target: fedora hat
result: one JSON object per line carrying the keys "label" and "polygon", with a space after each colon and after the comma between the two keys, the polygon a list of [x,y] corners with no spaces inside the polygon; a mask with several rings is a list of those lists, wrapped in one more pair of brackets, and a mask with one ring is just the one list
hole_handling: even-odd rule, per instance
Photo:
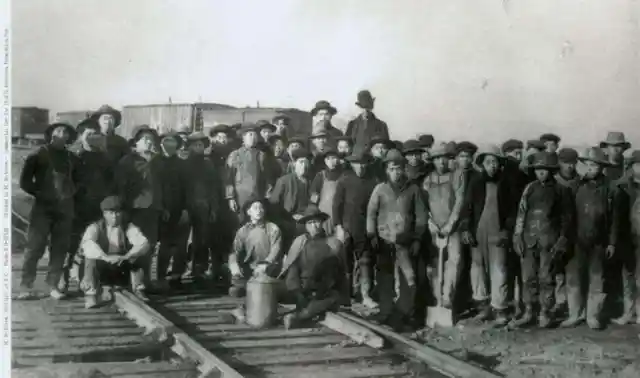
{"label": "fedora hat", "polygon": [[369,90],[362,90],[358,92],[357,96],[357,100],[355,104],[361,108],[369,110],[372,110],[374,107],[375,98],[372,95]]}
{"label": "fedora hat", "polygon": [[44,132],[44,139],[46,143],[50,143],[51,141],[53,131],[57,128],[61,127],[65,128],[68,133],[69,137],[65,144],[72,144],[76,140],[78,135],[74,127],[67,123],[58,122],[48,125]]}
{"label": "fedora hat", "polygon": [[573,164],[577,163],[579,157],[578,153],[575,149],[571,148],[563,148],[558,151],[558,158],[559,162]]}
{"label": "fedora hat", "polygon": [[331,105],[329,101],[323,100],[317,101],[314,107],[311,111],[311,116],[315,116],[319,110],[323,110],[324,109],[329,111],[331,115],[333,115],[337,114],[337,109]]}
{"label": "fedora hat", "polygon": [[442,142],[437,145],[432,147],[430,153],[430,157],[433,159],[444,156],[449,158],[454,157],[456,153],[455,148],[455,144]]}
{"label": "fedora hat", "polygon": [[412,153],[412,152],[421,154],[424,150],[419,141],[414,139],[411,139],[406,141],[403,145],[402,153],[405,155]]}
{"label": "fedora hat", "polygon": [[277,127],[266,120],[258,120],[260,121],[256,122],[256,127],[260,130],[264,129],[268,129],[270,133],[273,133],[277,131]]}
{"label": "fedora hat", "polygon": [[254,132],[258,133],[259,129],[256,124],[249,122],[244,122],[246,123],[242,123],[238,130],[241,135],[243,135],[248,132]]}
{"label": "fedora hat", "polygon": [[625,160],[625,162],[627,166],[628,167],[634,164],[639,163],[640,163],[640,150],[633,150],[627,157]]}
{"label": "fedora hat", "polygon": [[122,116],[121,112],[110,106],[105,104],[98,108],[95,112],[91,113],[90,118],[95,120],[96,121],[99,119],[101,115],[105,114],[109,114],[113,116],[114,117],[114,121],[115,127],[116,127],[120,125],[122,120]]}
{"label": "fedora hat", "polygon": [[187,137],[187,145],[189,146],[193,143],[197,141],[203,141],[206,149],[209,146],[210,142],[210,140],[204,133],[200,132],[194,132]]}
{"label": "fedora hat", "polygon": [[299,136],[295,136],[293,137],[288,139],[288,144],[290,145],[293,143],[298,143],[302,145],[304,147],[306,147],[307,140],[303,137]]}
{"label": "fedora hat", "polygon": [[219,133],[229,134],[233,134],[233,130],[229,125],[223,124],[218,124],[218,125],[211,127],[209,131],[209,136],[212,137]]}
{"label": "fedora hat", "polygon": [[558,158],[557,154],[544,151],[535,153],[532,157],[531,163],[528,168],[535,169],[543,169],[556,170],[559,168],[558,163]]}
{"label": "fedora hat", "polygon": [[321,153],[323,159],[328,157],[330,156],[334,156],[339,157],[339,153],[338,152],[335,148],[329,147],[327,149],[322,152]]}
{"label": "fedora hat", "polygon": [[316,220],[324,221],[328,219],[329,215],[321,211],[317,206],[313,205],[309,205],[303,212],[301,217],[298,221],[298,223],[303,224],[311,220],[318,219]]}
{"label": "fedora hat", "polygon": [[485,157],[488,156],[495,156],[500,161],[504,160],[504,156],[502,153],[500,148],[496,145],[491,145],[487,147],[482,149],[477,153],[475,161],[475,164],[479,166],[483,163]]}
{"label": "fedora hat", "polygon": [[368,154],[363,151],[358,151],[346,157],[345,160],[351,163],[357,163],[366,164],[371,162],[371,158],[369,154]]}
{"label": "fedora hat", "polygon": [[152,135],[156,143],[159,139],[158,131],[154,129],[149,126],[150,125],[142,124],[144,125],[139,125],[134,128],[133,131],[133,135],[130,141],[134,145],[139,139],[143,133],[148,133]]}
{"label": "fedora hat", "polygon": [[581,153],[577,160],[584,161],[591,161],[603,165],[610,165],[610,164],[603,150],[597,147],[590,147],[586,149]]}
{"label": "fedora hat", "polygon": [[611,145],[616,146],[622,146],[625,150],[631,147],[630,143],[626,141],[625,135],[623,132],[613,131],[608,133],[606,139],[600,143],[600,148],[604,148]]}
{"label": "fedora hat", "polygon": [[369,142],[369,149],[371,148],[377,144],[383,144],[388,148],[390,149],[395,147],[394,143],[388,138],[381,135],[374,135]]}
{"label": "fedora hat", "polygon": [[300,159],[304,158],[311,159],[311,155],[305,148],[301,148],[296,150],[291,153],[291,161],[294,162]]}

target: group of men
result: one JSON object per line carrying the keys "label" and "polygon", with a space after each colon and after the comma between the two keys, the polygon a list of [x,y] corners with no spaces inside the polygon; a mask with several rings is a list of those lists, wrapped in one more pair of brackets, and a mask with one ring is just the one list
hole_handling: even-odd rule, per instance
{"label": "group of men", "polygon": [[[20,299],[32,298],[37,263],[49,243],[50,260],[47,280],[52,298],[62,299],[67,293],[72,265],[83,257],[81,284],[87,307],[95,307],[110,294],[110,286],[129,285],[134,293],[144,299],[149,291],[183,290],[182,277],[190,275],[196,285],[226,282],[230,296],[243,296],[248,278],[261,274],[284,279],[283,299],[294,301],[297,310],[284,318],[288,327],[355,300],[370,308],[378,308],[378,321],[398,328],[423,325],[426,307],[439,304],[461,314],[471,308],[477,319],[515,328],[536,323],[547,328],[559,319],[566,328],[586,321],[590,328],[601,329],[605,320],[602,309],[610,282],[622,281],[623,313],[613,321],[620,324],[640,321],[640,216],[636,194],[640,192],[640,151],[631,151],[622,133],[612,131],[600,145],[580,152],[559,146],[561,138],[549,133],[526,143],[510,139],[500,146],[480,150],[471,142],[436,143],[430,134],[403,143],[390,140],[388,126],[373,113],[375,99],[369,91],[360,91],[356,103],[363,111],[347,127],[344,134],[330,122],[338,110],[326,101],[318,101],[311,112],[314,123],[310,137],[289,136],[289,120],[283,116],[253,124],[217,125],[208,134],[183,130],[162,135],[145,125],[136,128],[129,142],[114,133],[121,120],[120,112],[105,105],[76,127],[53,123],[46,131],[47,144],[27,158],[21,177],[21,189],[35,197],[24,262]],[[157,249],[156,279],[149,277],[151,259]],[[577,162],[582,162],[585,174],[577,175]],[[438,276],[440,257],[443,261],[442,277]]]}

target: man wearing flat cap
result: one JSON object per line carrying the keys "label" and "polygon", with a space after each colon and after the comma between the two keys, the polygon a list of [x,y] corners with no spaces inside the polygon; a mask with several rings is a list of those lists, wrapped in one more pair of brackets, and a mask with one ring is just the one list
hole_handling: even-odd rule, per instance
{"label": "man wearing flat cap", "polygon": [[104,146],[110,159],[114,165],[118,163],[120,159],[129,153],[130,149],[126,139],[119,135],[115,134],[115,129],[121,124],[122,116],[119,111],[108,105],[102,105],[101,107],[91,114],[90,119],[98,123],[100,127],[100,132],[106,137]]}
{"label": "man wearing flat cap", "polygon": [[69,250],[74,214],[74,198],[77,188],[79,163],[77,157],[64,147],[74,142],[76,134],[75,129],[70,125],[62,123],[55,123],[47,127],[44,133],[46,145],[40,147],[26,158],[20,177],[20,188],[36,199],[29,217],[30,224],[24,256],[20,289],[18,299],[30,299],[34,297],[33,284],[36,278],[38,261],[43,257],[49,239],[51,237],[49,255],[50,261],[46,280],[50,290],[51,298],[61,299],[66,295],[58,290],[58,285],[62,275],[66,255]]}
{"label": "man wearing flat cap", "polygon": [[351,137],[354,142],[354,151],[365,151],[371,139],[375,134],[389,139],[389,132],[387,124],[383,121],[377,118],[373,112],[375,99],[368,90],[362,90],[357,95],[356,105],[361,109],[361,113],[354,119],[349,122],[346,129],[345,135]]}
{"label": "man wearing flat cap", "polygon": [[123,213],[122,203],[117,196],[108,196],[99,204],[102,212],[101,219],[89,225],[82,238],[81,246],[86,259],[84,279],[82,285],[85,292],[85,308],[93,308],[99,305],[99,299],[111,299],[111,286],[125,286],[129,283],[132,291],[142,299],[147,300],[144,291],[144,272],[146,268],[147,261],[144,257],[149,255],[151,251],[151,245],[138,227],[127,221]]}
{"label": "man wearing flat cap", "polygon": [[315,129],[319,123],[322,123],[324,130],[328,135],[331,138],[342,136],[344,133],[330,123],[334,115],[337,114],[337,109],[333,106],[327,101],[321,100],[316,103],[314,107],[311,111],[311,115],[314,119],[313,124],[314,124],[313,128]]}

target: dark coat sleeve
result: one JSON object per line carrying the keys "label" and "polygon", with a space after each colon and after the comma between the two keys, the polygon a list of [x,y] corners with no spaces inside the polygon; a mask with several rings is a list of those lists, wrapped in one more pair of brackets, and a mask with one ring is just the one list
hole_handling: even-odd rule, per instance
{"label": "dark coat sleeve", "polygon": [[316,204],[318,203],[323,184],[323,173],[324,172],[320,171],[315,176],[310,186],[310,193],[312,200],[313,203]]}
{"label": "dark coat sleeve", "polygon": [[354,127],[355,129],[355,120],[352,120],[348,122],[345,133],[345,136],[349,137],[353,137],[354,131],[355,133]]}
{"label": "dark coat sleeve", "polygon": [[20,188],[27,193],[35,197],[38,193],[38,187],[35,181],[36,177],[36,172],[38,168],[38,153],[34,153],[27,157],[20,176]]}

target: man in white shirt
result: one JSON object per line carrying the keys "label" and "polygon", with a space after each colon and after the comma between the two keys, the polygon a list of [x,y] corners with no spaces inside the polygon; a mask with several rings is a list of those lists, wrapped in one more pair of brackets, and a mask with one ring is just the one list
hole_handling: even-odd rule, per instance
{"label": "man in white shirt", "polygon": [[115,196],[108,196],[101,203],[102,219],[89,225],[86,230],[82,239],[81,246],[85,259],[85,271],[83,283],[83,288],[85,292],[85,308],[94,308],[98,306],[98,296],[100,292],[104,292],[110,301],[110,285],[118,285],[127,280],[130,273],[131,287],[135,295],[146,301],[144,282],[144,267],[139,258],[151,252],[150,243],[138,227],[131,223],[125,223],[123,219],[122,204],[119,198]]}

